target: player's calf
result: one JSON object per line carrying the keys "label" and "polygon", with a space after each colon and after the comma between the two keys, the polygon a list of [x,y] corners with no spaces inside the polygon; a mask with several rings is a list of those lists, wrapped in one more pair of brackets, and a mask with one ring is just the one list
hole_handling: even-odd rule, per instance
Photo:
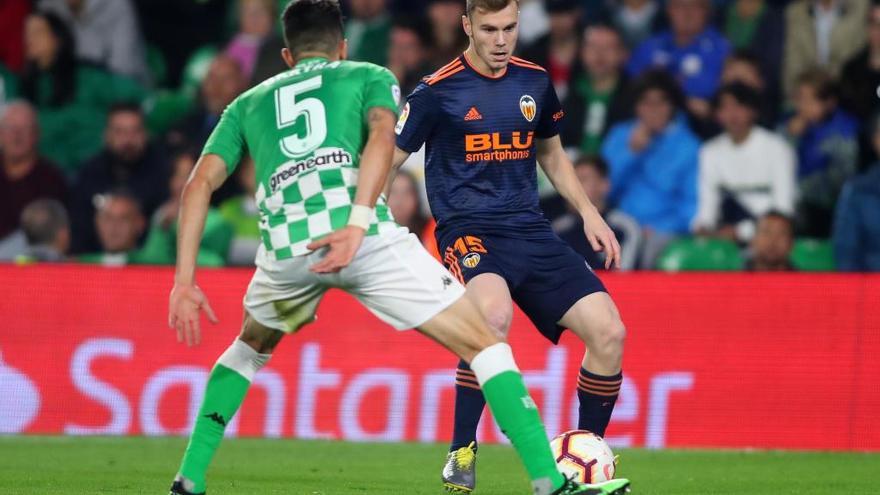
{"label": "player's calf", "polygon": [[204,493],[206,488],[205,473],[223,437],[226,427],[241,405],[255,375],[268,361],[274,348],[281,339],[282,333],[262,326],[250,318],[246,317],[242,333],[218,359],[209,377],[204,396],[179,472],[170,493],[184,495]]}
{"label": "player's calf", "polygon": [[588,350],[585,354],[577,379],[577,393],[579,401],[579,411],[578,428],[591,431],[604,437],[622,382],[621,366],[626,335],[626,329],[613,302],[606,292],[597,292],[583,298],[574,305],[561,320],[561,324],[571,329],[585,344]]}

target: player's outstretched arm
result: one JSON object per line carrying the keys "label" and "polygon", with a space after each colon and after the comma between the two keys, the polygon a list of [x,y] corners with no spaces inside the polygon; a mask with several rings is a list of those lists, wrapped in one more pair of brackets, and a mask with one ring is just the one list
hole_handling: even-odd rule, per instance
{"label": "player's outstretched arm", "polygon": [[615,235],[586,195],[580,184],[571,161],[561,145],[560,137],[557,135],[550,138],[537,140],[537,160],[551,182],[560,195],[579,212],[584,221],[586,237],[595,251],[606,251],[606,270],[612,266],[620,268],[620,246]]}
{"label": "player's outstretched arm", "polygon": [[218,155],[208,154],[200,158],[182,193],[178,228],[177,257],[174,287],[171,292],[169,304],[169,326],[177,331],[178,342],[185,341],[188,346],[199,344],[200,338],[199,313],[203,308],[210,321],[214,324],[218,321],[205,296],[195,282],[195,273],[196,259],[212,193],[221,185],[227,176],[227,168],[225,162]]}
{"label": "player's outstretched arm", "polygon": [[355,255],[369,226],[375,204],[387,181],[391,168],[395,145],[395,115],[391,110],[381,107],[372,107],[368,113],[369,136],[360,160],[358,179],[354,202],[347,227],[336,231],[324,238],[308,245],[308,250],[315,250],[329,246],[329,251],[321,261],[310,268],[314,273],[335,273],[349,264]]}

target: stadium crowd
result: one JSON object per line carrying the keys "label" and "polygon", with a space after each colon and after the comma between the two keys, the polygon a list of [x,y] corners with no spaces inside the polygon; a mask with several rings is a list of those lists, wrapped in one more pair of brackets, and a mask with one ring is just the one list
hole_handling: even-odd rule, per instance
{"label": "stadium crowd", "polygon": [[[572,155],[581,184],[622,241],[624,269],[815,270],[880,271],[880,22],[880,3],[862,0],[522,0],[518,55],[545,67],[565,108],[564,146]],[[278,15],[287,0],[3,0],[0,4],[0,261],[69,261],[109,265],[174,263],[179,194],[203,146],[226,105],[249,87],[283,70]],[[462,53],[468,42],[460,26],[465,0],[350,0],[344,3],[350,58],[388,66],[407,95],[424,77]],[[260,242],[253,165],[248,158],[214,197],[198,259],[205,266],[250,265]],[[396,220],[418,234],[436,253],[432,222],[424,197],[420,159],[416,154],[393,183],[388,201]],[[603,265],[585,241],[581,220],[542,182],[542,206],[556,231],[598,269]]]}

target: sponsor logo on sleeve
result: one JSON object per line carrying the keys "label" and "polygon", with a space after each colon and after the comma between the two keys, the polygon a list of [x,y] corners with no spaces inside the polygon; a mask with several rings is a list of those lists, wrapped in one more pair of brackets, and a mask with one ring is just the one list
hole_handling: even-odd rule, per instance
{"label": "sponsor logo on sleeve", "polygon": [[395,127],[395,134],[400,135],[403,130],[409,116],[410,112],[410,104],[411,103],[407,102],[402,110],[397,123]]}

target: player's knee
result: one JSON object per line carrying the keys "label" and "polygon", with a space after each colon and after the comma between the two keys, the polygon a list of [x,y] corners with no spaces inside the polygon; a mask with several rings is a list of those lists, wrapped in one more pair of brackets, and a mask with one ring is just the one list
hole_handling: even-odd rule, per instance
{"label": "player's knee", "polygon": [[240,340],[251,347],[259,353],[264,354],[271,354],[284,335],[282,332],[264,327],[251,318],[246,317],[239,339]]}
{"label": "player's knee", "polygon": [[490,330],[498,336],[502,338],[507,335],[512,319],[512,311],[502,308],[500,309],[491,309],[486,312],[485,317],[486,323]]}
{"label": "player's knee", "polygon": [[600,326],[596,336],[593,338],[595,344],[591,351],[595,354],[605,357],[606,359],[619,360],[622,358],[623,350],[626,337],[626,329],[622,321],[616,319]]}

